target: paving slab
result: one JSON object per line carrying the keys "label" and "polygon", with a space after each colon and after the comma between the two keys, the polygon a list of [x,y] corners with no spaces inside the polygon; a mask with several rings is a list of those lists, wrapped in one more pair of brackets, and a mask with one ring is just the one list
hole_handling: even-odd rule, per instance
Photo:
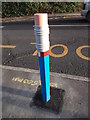
{"label": "paving slab", "polygon": [[2,69],[2,118],[88,118],[88,81],[89,79],[87,78],[76,76],[77,77],[73,76],[65,75],[57,73],[51,73],[51,87],[58,88],[56,89],[61,89],[65,90],[65,92],[63,100],[62,111],[61,110],[58,114],[53,111],[51,111],[48,109],[43,108],[36,105],[32,105],[31,107],[31,103],[33,102],[33,98],[36,92],[38,87],[40,84],[40,74],[38,70],[33,70],[16,67],[0,66],[0,69]]}

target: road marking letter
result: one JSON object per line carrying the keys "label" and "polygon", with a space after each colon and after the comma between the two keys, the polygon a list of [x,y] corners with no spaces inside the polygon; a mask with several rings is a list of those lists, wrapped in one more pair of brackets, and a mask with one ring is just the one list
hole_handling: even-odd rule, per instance
{"label": "road marking letter", "polygon": [[[63,57],[68,53],[68,49],[67,46],[66,46],[62,44],[56,44],[51,46],[50,45],[49,51],[49,55],[53,57],[60,58],[58,57]],[[63,53],[59,54],[56,54],[52,52],[52,49],[56,47],[63,47],[64,49]],[[38,52],[36,49],[35,52],[34,51],[33,56],[37,56]]]}
{"label": "road marking letter", "polygon": [[[52,46],[51,46],[49,50],[49,52],[50,56],[60,58],[58,57],[63,57],[64,56],[68,53],[68,49],[67,46],[66,46],[62,44],[56,44]],[[51,50],[55,47],[63,47],[64,49],[63,53],[59,54],[54,54]]]}
{"label": "road marking letter", "polygon": [[81,53],[81,50],[84,48],[90,48],[90,46],[86,45],[88,46],[81,46],[78,48],[76,50],[77,55],[83,59],[88,60],[90,60],[90,57],[87,57]]}
{"label": "road marking letter", "polygon": [[[41,81],[39,80],[34,80],[26,79],[18,77],[14,77],[13,76],[12,81],[22,83],[25,85],[35,86],[40,85],[41,85]],[[50,83],[50,86],[58,88],[57,87],[57,83]]]}

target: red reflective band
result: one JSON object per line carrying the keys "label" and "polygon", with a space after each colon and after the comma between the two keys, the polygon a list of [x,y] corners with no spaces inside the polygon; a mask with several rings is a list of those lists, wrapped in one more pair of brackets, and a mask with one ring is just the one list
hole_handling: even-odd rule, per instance
{"label": "red reflective band", "polygon": [[45,51],[47,52],[40,52],[40,56],[44,56],[42,57],[49,55],[49,51]]}

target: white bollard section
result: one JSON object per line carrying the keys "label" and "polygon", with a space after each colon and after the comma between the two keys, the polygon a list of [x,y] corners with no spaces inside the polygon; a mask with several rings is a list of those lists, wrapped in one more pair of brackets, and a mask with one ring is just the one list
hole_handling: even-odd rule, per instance
{"label": "white bollard section", "polygon": [[[48,22],[46,21],[48,21],[47,17],[48,18],[46,13],[41,14],[39,13],[40,14],[35,14],[35,28],[34,28],[36,40],[36,47],[39,53],[40,52],[44,52],[49,50],[50,43],[49,42],[49,31]],[[42,19],[44,20],[41,20]]]}

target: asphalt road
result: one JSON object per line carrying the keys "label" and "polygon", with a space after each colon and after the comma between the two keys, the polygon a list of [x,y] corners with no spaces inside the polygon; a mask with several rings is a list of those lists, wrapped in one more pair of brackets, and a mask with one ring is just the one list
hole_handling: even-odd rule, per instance
{"label": "asphalt road", "polygon": [[[61,73],[76,75],[82,76],[89,77],[89,71],[88,64],[89,60],[86,60],[89,58],[88,53],[88,48],[85,47],[88,46],[88,41],[89,37],[88,33],[89,29],[88,24],[84,19],[80,18],[68,18],[66,19],[59,19],[49,20],[50,30],[50,42],[52,47],[50,55],[50,70],[54,72]],[[2,45],[8,45],[15,46],[17,47],[12,49],[10,48],[2,48],[2,64],[5,65],[21,67],[26,68],[35,69],[39,69],[38,58],[36,55],[35,41],[34,30],[33,26],[34,24],[33,20],[25,22],[8,23],[4,23],[2,24],[3,28],[2,33]],[[82,57],[78,56],[76,52],[77,48],[82,47],[80,46],[84,46],[84,47],[81,51],[81,56]],[[60,45],[62,44],[68,49],[64,50],[65,48]],[[63,51],[68,54],[64,55],[63,55]],[[84,56],[84,58],[82,58],[83,54]],[[56,46],[56,47],[54,46],[55,44]]]}

